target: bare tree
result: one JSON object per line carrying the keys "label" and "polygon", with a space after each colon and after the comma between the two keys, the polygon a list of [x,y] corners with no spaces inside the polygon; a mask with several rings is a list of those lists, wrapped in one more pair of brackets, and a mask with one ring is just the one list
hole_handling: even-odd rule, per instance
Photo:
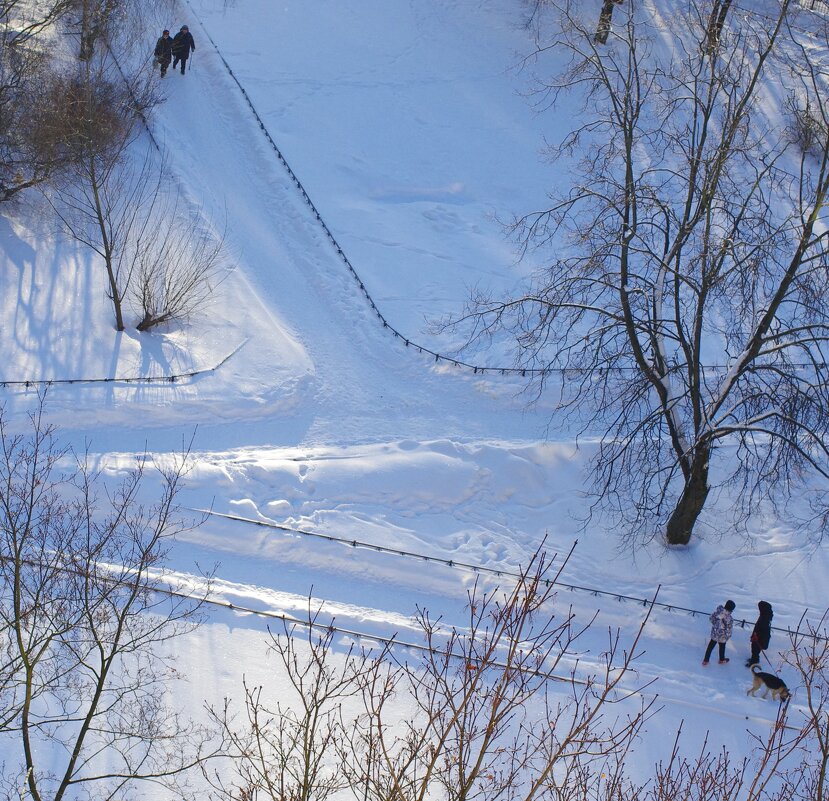
{"label": "bare tree", "polygon": [[54,800],[96,793],[117,798],[141,780],[176,786],[186,771],[208,756],[206,733],[166,706],[163,693],[175,676],[171,656],[163,656],[169,643],[190,631],[196,623],[200,601],[181,598],[164,591],[164,558],[170,539],[188,525],[178,514],[176,501],[186,461],[160,471],[161,495],[149,508],[138,500],[147,460],[100,502],[101,480],[82,459],[64,476],[59,465],[72,455],[57,445],[52,428],[45,424],[41,410],[33,416],[30,435],[10,435],[0,414],[0,633],[3,639],[3,665],[0,669],[0,735],[7,741],[4,750],[19,757],[5,780],[24,785],[32,801]]}
{"label": "bare tree", "polygon": [[117,331],[125,330],[124,307],[135,265],[127,254],[130,232],[136,229],[155,205],[163,180],[163,173],[148,146],[143,158],[136,158],[129,148],[136,136],[136,126],[141,115],[154,101],[154,92],[149,85],[139,81],[135,86],[114,73],[104,61],[98,69],[84,68],[73,78],[60,121],[66,127],[61,146],[72,150],[73,171],[47,197],[56,213],[72,236],[99,256],[105,269],[109,296],[112,301]]}
{"label": "bare tree", "polygon": [[[757,107],[762,86],[777,79],[796,86],[825,123],[825,70],[788,23],[796,10],[791,0],[782,0],[773,19],[744,14],[716,34],[729,40],[713,52],[708,47],[711,12],[697,2],[654,42],[636,16],[648,12],[632,6],[611,47],[597,49],[580,3],[556,2],[564,31],[548,46],[541,35],[536,56],[541,64],[548,51],[565,56],[565,70],[542,87],[554,105],[565,93],[585,101],[578,123],[551,155],[572,177],[572,186],[554,197],[549,208],[520,218],[513,228],[525,247],[549,248],[554,254],[527,291],[507,299],[478,296],[454,324],[464,326],[471,341],[506,330],[515,340],[518,366],[541,369],[540,389],[549,386],[549,374],[561,376],[558,420],[572,420],[602,436],[595,467],[597,503],[626,524],[631,540],[663,533],[668,544],[688,544],[713,486],[731,486],[736,496],[734,523],[745,521],[760,500],[785,501],[808,474],[829,479],[829,375],[825,350],[829,330],[826,205],[829,188],[829,144],[824,123],[816,156],[796,151],[777,120]],[[727,446],[729,473],[712,473],[714,457]],[[721,4],[714,23],[723,16],[727,6]]]}
{"label": "bare tree", "polygon": [[106,270],[109,296],[112,300],[117,330],[126,328],[125,314],[132,305],[139,316],[138,330],[145,331],[164,323],[183,320],[202,308],[226,274],[222,272],[224,257],[223,240],[204,226],[198,211],[181,208],[179,189],[169,177],[163,160],[148,146],[142,154],[137,148],[128,149],[126,140],[123,151],[106,154],[92,154],[83,160],[78,181],[61,183],[50,203],[72,236],[99,256]]}
{"label": "bare tree", "polygon": [[108,48],[120,49],[135,40],[134,32],[146,30],[157,25],[159,15],[170,13],[174,7],[172,0],[62,0],[74,13],[75,26],[79,36],[78,58],[82,61],[89,61]]}
{"label": "bare tree", "polygon": [[55,181],[46,196],[70,235],[93,251],[103,263],[117,331],[125,330],[129,300],[139,312],[138,330],[147,330],[163,323],[182,320],[203,306],[222,279],[223,239],[200,224],[200,212],[181,208],[179,188],[168,176],[164,159],[145,141],[143,153],[137,143],[137,121],[158,100],[153,86],[140,79],[124,81],[120,73],[113,74],[104,60],[97,71],[85,68],[68,82],[58,82],[53,88],[55,103],[47,124],[38,125],[45,142],[39,149],[45,153],[53,142],[54,154],[72,166],[61,181]]}
{"label": "bare tree", "polygon": [[[379,661],[363,691],[369,724],[352,738],[349,772],[358,797],[375,801],[416,801],[436,797],[454,800],[485,798],[518,800],[581,798],[605,770],[622,780],[616,769],[651,709],[651,701],[633,702],[634,711],[627,717],[608,715],[612,703],[637,692],[641,687],[626,687],[636,658],[638,637],[622,653],[617,635],[610,634],[608,647],[594,673],[571,664],[575,642],[588,626],[577,628],[571,613],[557,619],[552,609],[556,572],[544,554],[537,553],[512,591],[485,593],[476,587],[469,595],[467,627],[448,631],[423,610],[417,616],[425,638],[422,658],[411,663]],[[400,720],[394,704],[401,701],[410,711]]]}
{"label": "bare tree", "polygon": [[95,55],[101,55],[99,45],[109,46],[118,45],[127,40],[133,38],[131,32],[143,29],[141,23],[147,14],[160,8],[169,9],[170,5],[169,0],[70,0],[77,18],[77,28],[79,32],[79,45],[78,56],[81,61],[90,61]]}
{"label": "bare tree", "polygon": [[305,801],[323,801],[336,792],[348,787],[348,779],[343,769],[342,746],[347,729],[361,726],[359,713],[344,711],[343,704],[358,696],[365,676],[371,668],[372,658],[365,652],[357,652],[352,645],[344,654],[334,654],[332,647],[335,630],[317,623],[318,614],[309,607],[308,620],[301,625],[285,622],[283,633],[272,635],[268,651],[276,659],[280,677],[286,677],[293,692],[279,700],[272,709],[266,700],[268,694],[262,686],[250,686],[244,681],[244,723],[240,723],[233,713],[231,701],[226,699],[222,710],[211,708],[211,716],[222,728],[229,744],[227,756],[234,760],[233,782],[223,778],[220,770],[204,771],[218,798],[251,801],[258,799]]}
{"label": "bare tree", "polygon": [[96,43],[107,33],[117,12],[123,4],[120,0],[78,0],[80,19],[80,35],[79,60],[88,61],[94,56]]}
{"label": "bare tree", "polygon": [[[115,118],[142,117],[155,102],[149,78],[141,79],[141,62],[147,60],[146,47],[132,32],[146,29],[145,21],[170,8],[167,0],[0,0],[0,201],[9,200],[22,191],[64,173],[82,155],[105,143]],[[82,63],[77,73],[68,72],[61,60],[55,58],[55,40],[73,20],[73,13],[80,16]],[[101,67],[114,58],[111,53],[130,53],[137,71]],[[98,40],[104,40],[111,49],[93,47]],[[113,91],[120,82],[123,98]]]}

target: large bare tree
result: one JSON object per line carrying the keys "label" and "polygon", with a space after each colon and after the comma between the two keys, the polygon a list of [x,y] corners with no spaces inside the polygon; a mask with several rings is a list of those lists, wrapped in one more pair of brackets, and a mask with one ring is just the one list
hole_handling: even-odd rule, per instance
{"label": "large bare tree", "polygon": [[101,54],[108,48],[113,48],[120,52],[123,47],[140,42],[142,38],[134,36],[136,31],[151,30],[159,24],[159,15],[164,14],[168,17],[175,9],[173,0],[63,0],[64,4],[71,6],[79,37],[78,56],[81,61],[88,61]]}
{"label": "large bare tree", "polygon": [[73,466],[71,454],[60,447],[39,411],[28,435],[11,434],[0,414],[0,682],[0,736],[4,741],[4,753],[15,758],[7,763],[3,783],[25,788],[26,797],[36,801],[83,797],[121,797],[140,781],[175,785],[187,770],[207,756],[205,733],[165,703],[166,691],[175,677],[169,643],[192,630],[201,602],[171,595],[164,581],[164,557],[171,538],[188,524],[177,512],[176,501],[185,462],[160,472],[161,491],[155,504],[144,506],[139,491],[145,476],[145,461],[119,485],[105,492],[102,482],[83,458]]}
{"label": "large bare tree", "polygon": [[[548,262],[525,291],[507,299],[478,295],[455,324],[466,326],[471,341],[506,330],[514,338],[518,366],[541,369],[542,389],[559,384],[559,409],[553,422],[574,420],[601,440],[595,463],[595,489],[599,505],[624,522],[631,542],[661,534],[669,544],[688,544],[713,486],[730,485],[736,499],[733,523],[744,522],[759,500],[784,501],[806,476],[829,479],[829,372],[827,368],[829,265],[825,206],[829,189],[829,138],[824,98],[829,74],[793,22],[798,6],[789,0],[777,4],[774,15],[727,15],[729,3],[693,0],[670,7],[671,23],[655,36],[649,5],[631,4],[618,8],[612,40],[598,48],[591,33],[594,20],[581,3],[550,0],[542,9],[558,13],[555,24],[539,12],[538,69],[554,58],[558,72],[539,87],[553,106],[566,100],[581,104],[574,127],[551,152],[562,187],[548,208],[520,217],[513,228],[525,248],[542,248]],[[766,102],[785,86],[796,87],[796,117],[811,114],[810,146],[805,149],[782,117],[782,105]]]}

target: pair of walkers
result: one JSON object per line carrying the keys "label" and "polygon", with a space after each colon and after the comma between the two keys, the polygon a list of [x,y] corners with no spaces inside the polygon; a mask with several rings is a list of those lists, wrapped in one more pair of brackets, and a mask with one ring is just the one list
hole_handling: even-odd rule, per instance
{"label": "pair of walkers", "polygon": [[185,74],[187,60],[195,49],[194,38],[185,24],[176,35],[171,38],[169,30],[165,29],[156,44],[154,52],[155,60],[160,66],[160,77],[164,77],[171,62],[173,70],[181,63],[181,75]]}
{"label": "pair of walkers", "polygon": [[[715,646],[718,646],[719,664],[727,664],[730,660],[725,655],[725,644],[732,637],[733,625],[732,613],[736,605],[732,600],[728,600],[724,605],[720,605],[710,616],[712,627],[709,641],[702,664],[708,665]],[[773,611],[771,605],[765,601],[758,602],[759,617],[756,622],[750,639],[751,655],[746,664],[748,668],[760,661],[760,653],[768,648],[770,640]]]}

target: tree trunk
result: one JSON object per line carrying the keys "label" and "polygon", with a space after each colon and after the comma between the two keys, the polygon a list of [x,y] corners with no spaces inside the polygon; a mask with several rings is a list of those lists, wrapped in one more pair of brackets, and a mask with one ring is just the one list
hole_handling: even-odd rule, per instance
{"label": "tree trunk", "polygon": [[89,61],[93,54],[96,35],[94,31],[93,20],[92,22],[93,14],[89,0],[83,0],[82,7],[79,58],[82,61]]}
{"label": "tree trunk", "polygon": [[120,332],[125,330],[122,308],[122,301],[114,271],[111,256],[108,255],[105,259],[106,267],[115,316],[116,330]]}
{"label": "tree trunk", "polygon": [[613,7],[613,0],[605,0],[601,11],[597,28],[594,39],[595,43],[606,44],[610,30]]}
{"label": "tree trunk", "polygon": [[709,460],[711,452],[711,444],[705,443],[698,446],[694,454],[692,463],[684,488],[667,524],[666,533],[666,542],[671,545],[687,545],[690,540],[694,526],[705,504],[709,490],[708,480]]}
{"label": "tree trunk", "polygon": [[79,59],[82,61],[90,61],[94,53],[94,46],[97,35],[95,31],[82,31],[80,39],[80,44]]}
{"label": "tree trunk", "polygon": [[708,54],[711,55],[718,49],[722,31],[732,0],[716,0],[712,9],[707,26],[705,47]]}
{"label": "tree trunk", "polygon": [[598,26],[594,37],[594,41],[599,44],[606,44],[611,27],[613,9],[614,5],[620,5],[624,0],[604,0],[602,9],[600,13]]}
{"label": "tree trunk", "polygon": [[116,322],[116,330],[120,332],[125,329],[122,310],[122,301],[125,291],[119,287],[114,265],[115,253],[115,245],[109,234],[109,225],[111,205],[105,205],[101,192],[102,183],[100,183],[94,155],[90,161],[89,176],[97,224],[101,235],[101,245],[107,273],[111,296],[113,303]]}

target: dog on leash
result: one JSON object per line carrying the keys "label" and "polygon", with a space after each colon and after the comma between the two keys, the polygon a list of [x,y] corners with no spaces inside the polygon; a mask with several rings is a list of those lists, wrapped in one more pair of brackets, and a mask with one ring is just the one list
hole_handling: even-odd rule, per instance
{"label": "dog on leash", "polygon": [[757,690],[763,687],[762,698],[768,698],[770,692],[773,699],[781,702],[785,702],[789,700],[791,694],[783,680],[773,674],[759,670],[759,665],[756,664],[751,667],[753,674],[753,684],[746,694],[754,696]]}

